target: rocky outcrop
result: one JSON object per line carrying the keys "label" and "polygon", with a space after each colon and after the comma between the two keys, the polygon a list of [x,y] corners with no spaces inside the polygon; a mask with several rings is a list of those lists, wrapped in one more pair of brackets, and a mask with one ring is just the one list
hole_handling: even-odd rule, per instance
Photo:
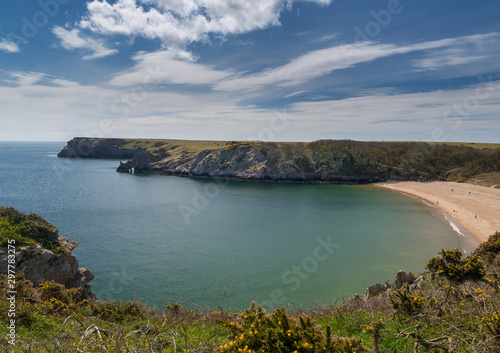
{"label": "rocky outcrop", "polygon": [[[28,280],[32,282],[35,287],[45,281],[53,281],[63,285],[67,288],[82,288],[82,299],[95,299],[95,295],[88,283],[95,277],[87,267],[79,268],[77,258],[70,252],[79,244],[58,235],[56,229],[55,233],[57,237],[60,247],[56,253],[55,252],[44,248],[38,244],[30,246],[20,246],[16,248],[16,252],[15,263],[16,273],[24,273],[24,277]],[[0,247],[0,274],[7,274],[8,254],[7,248]]]}
{"label": "rocky outcrop", "polygon": [[397,290],[401,289],[405,285],[409,285],[410,290],[419,289],[423,281],[423,276],[415,277],[411,272],[407,273],[401,270],[397,272],[395,280],[392,284],[388,283],[382,284],[378,283],[370,286],[366,289],[364,297],[358,294],[351,298],[347,301],[347,305],[351,305],[355,303],[358,303],[361,298],[366,302],[371,299],[378,297],[383,294],[389,293],[393,290]]}
{"label": "rocky outcrop", "polygon": [[67,142],[67,144],[61,152],[59,152],[58,157],[65,158],[82,158],[105,159],[128,159],[132,158],[137,154],[144,151],[144,148],[124,148],[128,141],[124,139],[115,139],[111,138],[107,139],[89,138],[83,138],[77,137]]}
{"label": "rocky outcrop", "polygon": [[378,283],[373,285],[372,285],[367,288],[365,293],[364,300],[366,301],[372,298],[380,295],[384,293],[389,289],[391,288],[391,285],[387,283],[383,284]]}
{"label": "rocky outcrop", "polygon": [[410,285],[413,284],[416,279],[416,278],[411,272],[407,274],[407,273],[401,270],[397,273],[394,285],[396,289],[400,289],[401,288],[406,284]]}

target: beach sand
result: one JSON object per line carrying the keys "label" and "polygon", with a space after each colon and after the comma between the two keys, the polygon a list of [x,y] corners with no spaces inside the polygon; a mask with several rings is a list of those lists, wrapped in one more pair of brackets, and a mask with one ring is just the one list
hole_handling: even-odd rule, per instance
{"label": "beach sand", "polygon": [[448,182],[392,182],[390,183],[381,183],[376,185],[382,187],[412,195],[425,200],[439,207],[472,234],[463,233],[467,242],[477,247],[482,242],[487,240],[489,236],[500,230],[500,189],[496,189],[492,187],[486,187],[464,183]]}

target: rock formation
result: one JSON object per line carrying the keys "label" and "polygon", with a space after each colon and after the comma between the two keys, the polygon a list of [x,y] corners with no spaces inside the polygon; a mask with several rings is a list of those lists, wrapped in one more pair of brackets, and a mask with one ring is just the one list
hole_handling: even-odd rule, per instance
{"label": "rock formation", "polygon": [[[8,274],[8,265],[14,265],[16,274],[24,273],[24,278],[32,282],[35,287],[46,281],[53,281],[63,285],[67,288],[82,288],[81,299],[95,299],[95,295],[88,283],[95,277],[87,267],[80,268],[77,260],[71,251],[79,244],[59,235],[58,229],[38,215],[33,214],[25,215],[12,208],[0,207],[0,220],[9,227],[15,229],[17,234],[8,235],[2,234],[2,241],[11,237],[19,239],[15,245],[15,263],[11,262],[12,256],[9,260],[9,248],[0,246],[0,274]],[[18,242],[24,238],[24,244],[31,244],[26,246]]]}
{"label": "rock formation", "polygon": [[[56,254],[52,251],[44,248],[38,244],[31,246],[21,246],[16,249],[16,262],[15,260],[16,273],[24,272],[24,277],[33,283],[36,288],[41,283],[47,281],[53,281],[63,285],[67,288],[82,288],[82,299],[95,299],[95,295],[88,283],[95,277],[87,267],[79,268],[78,262],[76,258],[71,252],[78,244],[63,237],[59,236],[60,245],[65,249]],[[0,274],[7,274],[7,248],[0,248]]]}

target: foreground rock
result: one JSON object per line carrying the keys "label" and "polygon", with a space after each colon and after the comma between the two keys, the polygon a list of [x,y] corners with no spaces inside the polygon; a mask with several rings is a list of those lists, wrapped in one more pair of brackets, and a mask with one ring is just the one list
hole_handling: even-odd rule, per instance
{"label": "foreground rock", "polygon": [[[63,243],[72,244],[60,253],[56,254],[50,250],[44,249],[39,245],[18,247],[16,250],[16,262],[15,260],[16,273],[23,272],[26,279],[32,282],[35,287],[46,281],[53,281],[63,285],[67,288],[82,288],[82,299],[95,299],[96,297],[88,283],[95,277],[87,267],[80,268],[76,257],[70,252],[78,244],[75,242],[71,242],[61,236]],[[8,252],[6,248],[0,248],[0,274],[7,274],[7,256]]]}
{"label": "foreground rock", "polygon": [[[24,232],[21,239],[28,239],[27,236],[31,236],[31,245],[15,245],[15,263],[9,263],[9,248],[0,246],[0,274],[8,275],[8,265],[14,265],[16,274],[24,273],[24,278],[32,282],[35,287],[46,281],[52,281],[64,285],[67,289],[74,288],[82,288],[81,299],[95,299],[96,297],[89,284],[94,276],[87,267],[80,268],[77,260],[71,251],[79,244],[59,235],[58,229],[37,215],[25,215],[14,209],[0,207],[0,220],[8,223],[19,232]],[[14,235],[21,241],[18,233]],[[31,230],[27,235],[26,229]]]}
{"label": "foreground rock", "polygon": [[398,272],[394,283],[395,289],[399,289],[403,287],[405,283],[406,284],[413,284],[416,278],[411,272],[407,274],[407,273],[401,270]]}

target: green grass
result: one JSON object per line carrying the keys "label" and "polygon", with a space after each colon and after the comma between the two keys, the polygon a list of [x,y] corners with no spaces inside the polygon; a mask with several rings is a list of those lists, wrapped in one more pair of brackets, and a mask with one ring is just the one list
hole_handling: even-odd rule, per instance
{"label": "green grass", "polygon": [[40,244],[44,248],[55,251],[59,249],[59,243],[56,241],[58,236],[56,232],[57,228],[39,216],[35,214],[26,215],[12,208],[8,208],[0,206],[0,247],[7,247],[9,240],[14,240],[16,246]]}

